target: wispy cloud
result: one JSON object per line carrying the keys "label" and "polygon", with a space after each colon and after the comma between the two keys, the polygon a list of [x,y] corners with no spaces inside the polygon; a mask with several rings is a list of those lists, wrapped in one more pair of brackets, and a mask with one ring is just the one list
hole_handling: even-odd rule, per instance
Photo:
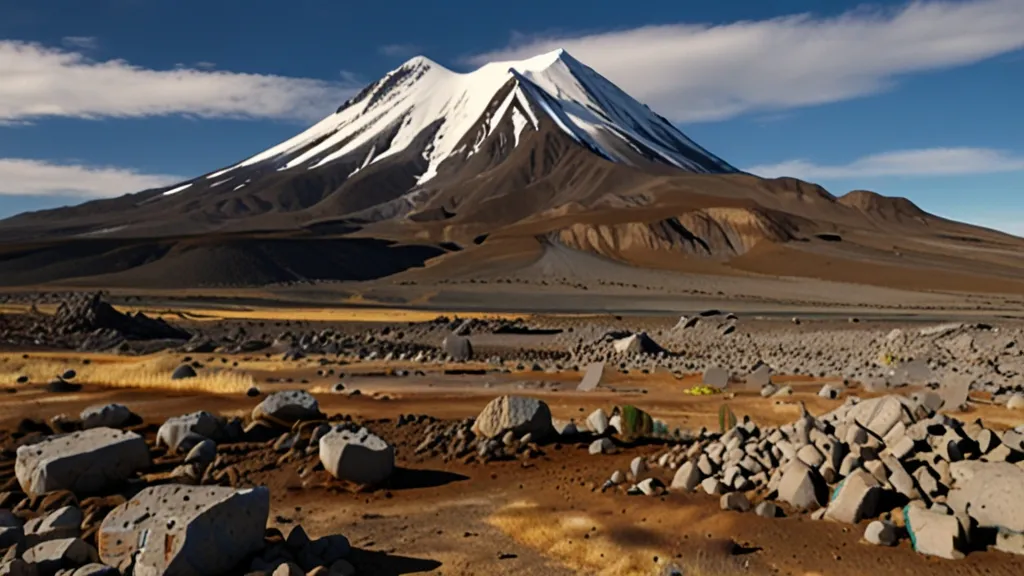
{"label": "wispy cloud", "polygon": [[135,66],[123,60],[93,61],[80,52],[47,47],[33,43],[0,40],[0,124],[46,117],[98,118],[185,115],[202,117],[291,119],[307,121],[324,117],[361,87],[344,80],[332,82],[320,80],[200,69],[202,63],[184,68],[156,70]]}
{"label": "wispy cloud", "polygon": [[938,148],[892,151],[865,156],[846,164],[824,165],[800,159],[773,164],[749,167],[746,171],[764,177],[770,178],[788,176],[808,180],[819,180],[892,176],[912,176],[917,177],[983,174],[1024,171],[1024,157],[997,150],[982,148],[959,147],[955,148]]}
{"label": "wispy cloud", "polygon": [[157,174],[145,174],[130,169],[76,164],[62,164],[31,159],[0,158],[0,195],[41,196],[58,196],[82,198],[114,197],[143,190],[165,186],[185,180],[177,176]]}
{"label": "wispy cloud", "polygon": [[411,57],[421,52],[421,46],[414,44],[405,44],[398,43],[394,44],[389,44],[381,46],[377,49],[379,53],[385,56],[392,57]]}
{"label": "wispy cloud", "polygon": [[67,36],[61,39],[62,45],[70,49],[80,50],[84,50],[88,51],[97,49],[99,45],[97,37],[87,36]]}
{"label": "wispy cloud", "polygon": [[746,21],[723,25],[676,24],[651,26],[592,34],[556,34],[528,37],[516,34],[510,47],[465,59],[475,65],[497,60],[516,60],[562,47],[634,96],[675,121],[703,121],[723,119],[754,111],[777,110],[846,100],[887,90],[903,75],[966,65],[1024,48],[1024,7],[1021,0],[975,0],[971,1],[916,1],[897,9],[857,9],[836,17],[823,18],[805,14],[759,21]]}

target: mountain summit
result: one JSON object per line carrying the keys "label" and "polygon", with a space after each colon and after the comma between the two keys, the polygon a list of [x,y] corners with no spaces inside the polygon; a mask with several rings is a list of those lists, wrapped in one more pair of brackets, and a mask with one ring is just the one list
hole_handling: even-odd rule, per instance
{"label": "mountain summit", "polygon": [[63,282],[140,286],[248,285],[311,280],[366,280],[403,274],[417,282],[528,269],[546,274],[608,270],[602,263],[721,274],[747,273],[839,277],[853,268],[832,265],[833,259],[851,258],[906,266],[901,247],[907,238],[927,237],[913,244],[918,264],[945,267],[953,243],[967,242],[975,248],[954,265],[974,270],[978,245],[992,244],[992,255],[1019,245],[1007,236],[939,219],[903,201],[861,191],[839,198],[818,186],[790,178],[767,180],[740,171],[691,140],[676,127],[562,49],[521,61],[490,63],[468,73],[456,73],[422,56],[409,60],[366,87],[318,123],[290,139],[231,166],[167,187],[61,209],[25,214],[0,222],[0,238],[9,248],[0,251],[0,284]]}

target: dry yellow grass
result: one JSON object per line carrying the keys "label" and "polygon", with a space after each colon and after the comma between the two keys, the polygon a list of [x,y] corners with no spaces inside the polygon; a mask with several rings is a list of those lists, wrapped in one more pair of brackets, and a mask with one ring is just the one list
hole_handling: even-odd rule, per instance
{"label": "dry yellow grass", "polygon": [[[491,516],[488,522],[518,541],[580,573],[596,576],[643,576],[660,575],[666,568],[665,564],[652,564],[653,557],[667,558],[666,552],[649,547],[620,545],[604,534],[603,530],[591,531],[592,527],[600,526],[599,522],[582,512],[573,514],[547,512],[529,502],[518,502],[504,508]],[[677,560],[673,564],[688,576],[751,576],[750,572],[731,564],[727,558],[699,557]]]}
{"label": "dry yellow grass", "polygon": [[77,372],[76,382],[114,388],[143,388],[185,392],[198,392],[216,394],[236,394],[246,392],[254,383],[252,376],[243,372],[221,369],[200,369],[196,378],[172,380],[171,375],[180,362],[176,357],[162,354],[136,358],[112,357],[97,357],[88,364],[81,363],[82,356],[61,356],[56,354],[34,355],[24,360],[21,355],[7,354],[0,356],[0,383],[13,384],[19,376],[29,376],[32,383],[46,383],[70,368]]}

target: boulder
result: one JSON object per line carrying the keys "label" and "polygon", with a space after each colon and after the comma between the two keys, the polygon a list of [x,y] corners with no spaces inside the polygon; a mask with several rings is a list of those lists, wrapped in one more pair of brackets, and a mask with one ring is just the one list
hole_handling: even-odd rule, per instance
{"label": "boulder", "polygon": [[777,506],[773,503],[769,501],[764,501],[757,505],[754,511],[756,515],[765,518],[774,518],[778,516],[779,511]]}
{"label": "boulder", "polygon": [[473,356],[473,348],[471,342],[467,337],[459,335],[453,333],[448,335],[442,342],[442,347],[447,355],[457,362],[465,362],[471,360]]}
{"label": "boulder", "polygon": [[159,427],[157,435],[157,445],[167,446],[172,453],[181,450],[188,450],[205,439],[217,440],[220,435],[222,428],[221,421],[211,413],[204,411],[200,411],[181,416],[169,418]]}
{"label": "boulder", "polygon": [[604,454],[608,454],[614,451],[615,447],[614,443],[608,438],[602,438],[592,442],[588,449],[589,454],[593,455]]}
{"label": "boulder", "polygon": [[889,522],[876,520],[871,522],[866,528],[864,534],[864,540],[874,545],[893,546],[898,542],[898,534],[895,526]]}
{"label": "boulder", "polygon": [[124,481],[137,471],[147,468],[151,463],[148,446],[142,436],[109,428],[95,428],[90,430],[48,437],[37,443],[18,447],[15,470],[18,481],[25,493],[38,494],[59,490],[69,490],[78,494],[96,493],[111,485]]}
{"label": "boulder", "polygon": [[319,441],[319,456],[326,470],[336,478],[362,484],[372,485],[381,483],[390,476],[394,468],[394,447],[381,438],[362,428],[355,432],[338,427],[323,435]]}
{"label": "boulder", "polygon": [[[53,576],[62,570],[75,569],[98,560],[96,549],[89,544],[78,538],[70,538],[47,541],[40,543],[25,551],[22,559],[30,565],[33,565],[40,576]],[[140,572],[135,573],[139,576],[143,576]]]}
{"label": "boulder", "polygon": [[982,528],[995,528],[1018,533],[1024,533],[1024,469],[1008,463],[990,463],[965,461],[952,464],[950,468],[951,475],[958,480],[958,498],[964,503],[967,514]]}
{"label": "boulder", "polygon": [[772,371],[769,365],[762,363],[752,372],[746,377],[746,382],[749,386],[763,389],[771,384]]}
{"label": "boulder", "polygon": [[577,388],[577,391],[589,392],[595,389],[600,385],[605,365],[603,362],[596,362],[587,366],[584,376]]}
{"label": "boulder", "polygon": [[690,492],[695,490],[702,480],[702,473],[692,461],[687,461],[679,468],[674,477],[670,487],[673,490],[684,490]]}
{"label": "boulder", "polygon": [[194,368],[188,364],[182,364],[172,372],[171,379],[174,380],[179,380],[196,378],[197,374]]}
{"label": "boulder", "polygon": [[34,519],[27,522],[24,528],[26,546],[31,547],[42,542],[59,539],[75,538],[80,535],[80,526],[83,520],[83,513],[79,508],[72,506],[66,506],[48,514]]}
{"label": "boulder", "polygon": [[828,489],[824,479],[817,471],[796,460],[788,465],[782,475],[778,488],[778,495],[780,499],[801,510],[812,510],[821,506],[827,501]]}
{"label": "boulder", "polygon": [[205,439],[194,446],[187,454],[184,461],[187,464],[198,464],[202,466],[208,465],[216,459],[217,451],[217,446],[211,439]]}
{"label": "boulder", "polygon": [[864,519],[876,516],[881,494],[881,489],[876,479],[870,474],[864,470],[857,470],[836,486],[825,513],[825,518],[834,521],[851,524],[855,524]]}
{"label": "boulder", "polygon": [[904,403],[905,399],[898,396],[891,395],[864,400],[850,407],[846,415],[846,422],[855,422],[880,438],[884,438],[897,423],[902,422],[908,425],[913,423],[913,419]]}
{"label": "boulder", "polygon": [[599,436],[605,434],[609,426],[609,419],[604,410],[599,408],[589,415],[587,419],[587,426],[590,431]]}
{"label": "boulder", "polygon": [[98,536],[100,558],[106,565],[121,566],[134,557],[134,576],[188,575],[193,576],[217,576],[232,571],[243,559],[264,547],[264,536],[270,508],[270,491],[264,487],[237,491],[230,488],[215,486],[187,486],[170,484],[146,488],[130,500],[111,511],[100,525]]}
{"label": "boulder", "polygon": [[125,406],[120,404],[112,403],[113,404],[97,405],[91,406],[83,410],[80,415],[83,429],[89,429],[102,427],[113,428],[120,428],[132,422],[137,417]]}
{"label": "boulder", "polygon": [[704,372],[702,378],[703,384],[719,389],[724,389],[728,386],[730,378],[729,372],[719,367],[711,367]]}
{"label": "boulder", "polygon": [[963,544],[963,535],[962,528],[956,517],[943,514],[929,510],[911,503],[903,509],[903,517],[905,526],[911,540],[914,550],[922,554],[936,556],[952,560],[961,559],[964,555],[960,549]]}
{"label": "boulder", "polygon": [[749,500],[743,492],[731,492],[721,496],[720,501],[720,506],[722,510],[743,512],[747,512],[751,510],[752,506]]}
{"label": "boulder", "polygon": [[476,420],[473,427],[474,433],[487,438],[499,438],[509,431],[513,432],[515,436],[520,437],[529,432],[535,441],[544,439],[552,430],[550,410],[546,403],[534,398],[515,396],[501,396],[488,403]]}
{"label": "boulder", "polygon": [[268,396],[258,405],[253,409],[252,420],[267,420],[289,426],[300,420],[314,420],[322,418],[317,400],[305,390],[289,390],[274,393]]}

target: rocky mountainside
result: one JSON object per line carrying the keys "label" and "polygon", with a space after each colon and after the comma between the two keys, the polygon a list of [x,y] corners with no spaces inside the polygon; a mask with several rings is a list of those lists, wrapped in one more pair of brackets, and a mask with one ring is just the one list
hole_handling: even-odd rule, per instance
{"label": "rocky mountainside", "polygon": [[372,280],[428,265],[435,277],[486,269],[499,275],[531,263],[508,254],[527,254],[536,260],[552,247],[588,253],[628,266],[724,272],[724,267],[759,273],[833,278],[838,261],[950,271],[965,277],[983,276],[1024,283],[1023,242],[1016,238],[932,216],[908,201],[859,190],[838,198],[817,185],[789,178],[767,180],[743,173],[694,142],[671,123],[562,50],[522,61],[493,63],[469,73],[455,73],[423,57],[414,58],[373,83],[320,122],[291,139],[223,169],[165,188],[59,209],[25,214],[0,222],[0,285],[57,284],[154,287],[243,286],[323,280]]}

